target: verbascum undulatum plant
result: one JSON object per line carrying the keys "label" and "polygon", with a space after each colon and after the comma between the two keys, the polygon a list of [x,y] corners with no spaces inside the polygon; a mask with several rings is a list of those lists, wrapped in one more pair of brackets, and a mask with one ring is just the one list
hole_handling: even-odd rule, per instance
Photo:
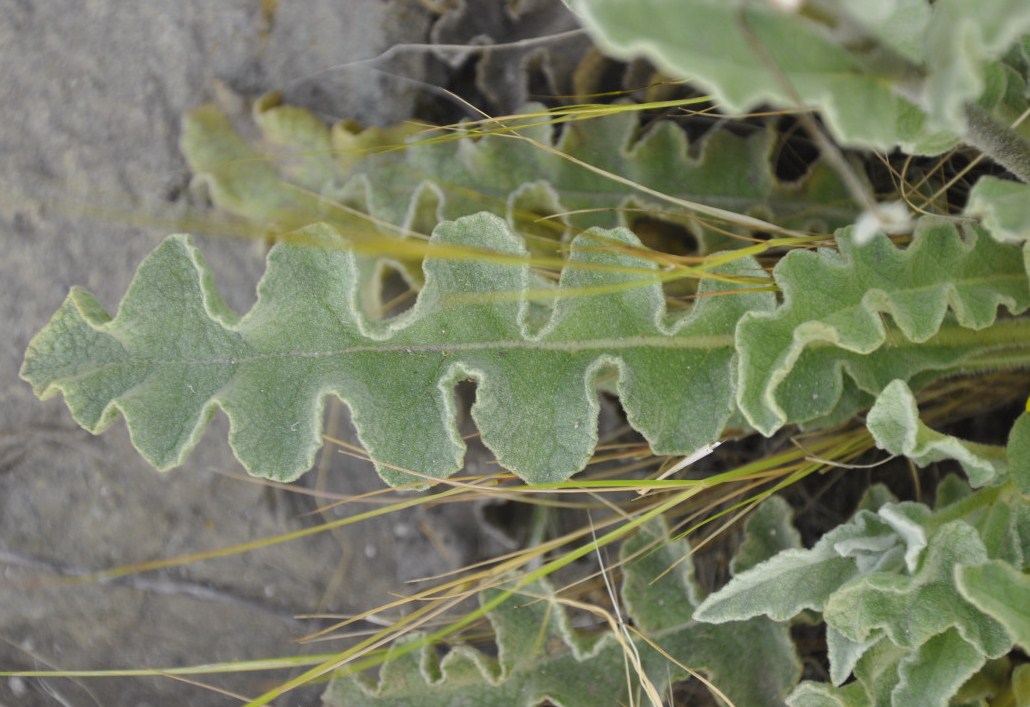
{"label": "verbascum undulatum plant", "polygon": [[[772,175],[770,130],[743,137],[717,130],[692,147],[674,125],[662,123],[641,135],[627,106],[608,107],[609,117],[567,122],[557,141],[540,112],[458,127],[455,134],[325,127],[308,112],[262,98],[253,114],[262,132],[260,149],[240,139],[217,108],[203,107],[186,119],[183,150],[217,206],[279,232],[254,307],[242,317],[223,304],[201,254],[187,236],[172,236],[145,260],[114,317],[78,288],[30,344],[21,373],[41,398],[61,394],[78,423],[99,433],[121,414],[140,453],[159,469],[180,465],[217,409],[231,419],[230,445],[246,469],[259,476],[291,481],[310,467],[319,448],[323,404],[333,394],[348,403],[360,440],[388,484],[427,484],[460,470],[466,446],[455,425],[454,387],[463,379],[477,382],[472,415],[484,443],[503,466],[531,484],[564,482],[586,466],[597,444],[599,384],[619,398],[628,422],[659,455],[688,455],[721,439],[728,426],[769,436],[790,425],[823,429],[861,415],[877,447],[921,465],[954,459],[968,477],[942,481],[934,506],[899,500],[873,486],[850,519],[803,549],[783,501],[774,497],[756,510],[727,585],[703,598],[689,570],[662,573],[690,548],[655,520],[624,544],[622,599],[636,628],[682,663],[706,672],[735,704],[874,705],[1018,704],[1030,700],[1030,671],[1007,656],[1030,649],[1030,412],[1016,419],[1005,447],[974,443],[940,431],[920,418],[919,395],[944,379],[1030,365],[1030,148],[1027,144],[1030,4],[1014,1],[892,0],[861,9],[837,0],[788,3],[693,0],[570,0],[602,48],[622,58],[644,54],[671,75],[689,77],[731,111],[766,104],[819,111],[827,131],[823,144],[934,155],[964,143],[977,148],[1022,181],[983,176],[972,187],[962,213],[923,214],[908,230],[888,228],[850,159],[819,161],[797,182],[785,185]],[[460,646],[441,661],[416,636],[394,647],[376,684],[341,677],[326,695],[338,704],[595,704],[627,688],[620,665],[627,651],[639,654],[640,671],[662,694],[685,675],[644,640],[587,637],[574,631],[548,584],[514,582],[480,596],[497,637],[497,658]],[[696,260],[672,264],[642,244],[623,208],[661,209],[671,204],[693,212],[659,216],[686,224],[697,240]],[[801,681],[787,627],[818,617],[826,626],[829,682]],[[376,316],[385,256],[420,290],[411,310],[387,319]],[[686,276],[698,282],[687,312],[668,307],[663,285]],[[773,236],[741,248],[734,238],[751,229]],[[534,266],[562,266],[557,285]],[[773,266],[759,259],[795,245]],[[832,237],[799,233],[808,228],[836,229]]]}

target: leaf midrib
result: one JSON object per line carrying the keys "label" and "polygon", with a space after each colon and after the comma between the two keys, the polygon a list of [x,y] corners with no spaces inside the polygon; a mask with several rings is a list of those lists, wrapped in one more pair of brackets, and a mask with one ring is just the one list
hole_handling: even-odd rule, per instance
{"label": "leaf midrib", "polygon": [[123,366],[153,365],[236,366],[276,359],[302,358],[311,359],[338,357],[367,353],[458,354],[470,351],[498,351],[521,350],[562,352],[573,354],[595,351],[600,355],[608,352],[638,348],[654,349],[709,350],[732,348],[734,340],[733,334],[695,336],[643,336],[574,341],[500,340],[496,341],[414,344],[387,342],[366,344],[345,348],[315,351],[298,350],[265,352],[236,358],[145,358],[133,357],[92,367],[87,371],[64,377],[65,382],[106,370],[113,370]]}

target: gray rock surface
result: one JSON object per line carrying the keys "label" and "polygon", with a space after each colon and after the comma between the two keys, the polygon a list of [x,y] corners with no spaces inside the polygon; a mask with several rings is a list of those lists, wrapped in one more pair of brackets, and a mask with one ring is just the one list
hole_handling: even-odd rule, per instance
{"label": "gray rock surface", "polygon": [[[466,561],[469,532],[429,513],[368,523],[271,548],[103,582],[68,582],[75,574],[228,546],[293,531],[322,521],[309,498],[225,475],[240,472],[227,447],[225,419],[217,419],[184,467],[159,475],[136,455],[120,422],[96,439],[77,428],[60,400],[39,402],[17,374],[28,339],[45,324],[73,284],[87,287],[113,312],[141,259],[193,208],[186,202],[188,176],[177,146],[182,112],[210,98],[218,80],[244,94],[283,88],[289,101],[367,123],[392,123],[411,115],[419,81],[432,80],[421,54],[406,55],[384,65],[340,67],[402,42],[426,42],[434,15],[418,0],[312,0],[279,3],[257,0],[180,1],[58,0],[0,0],[0,306],[5,335],[0,338],[0,670],[170,667],[334,650],[340,643],[299,646],[291,641],[324,624],[293,617],[321,610],[349,614],[377,606],[417,573],[453,568]],[[83,679],[0,678],[0,705],[218,705],[239,703],[226,694],[167,678]],[[250,306],[262,263],[259,245],[209,236],[199,240],[229,304],[242,311]],[[334,452],[323,461],[322,486],[352,494],[383,487],[371,470]],[[239,695],[254,696],[289,676],[289,672],[196,676],[199,681]],[[319,687],[292,694],[277,704],[318,704]],[[339,435],[348,435],[346,421],[331,423]]]}

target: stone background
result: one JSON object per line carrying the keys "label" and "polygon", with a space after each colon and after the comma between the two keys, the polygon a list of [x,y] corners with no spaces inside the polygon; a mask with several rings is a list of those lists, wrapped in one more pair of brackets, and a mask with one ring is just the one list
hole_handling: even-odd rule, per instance
{"label": "stone background", "polygon": [[[557,0],[510,2],[499,0],[301,0],[175,0],[0,0],[0,322],[0,670],[152,668],[337,650],[342,643],[299,645],[291,641],[324,624],[296,616],[314,612],[354,613],[379,605],[413,577],[457,567],[486,552],[491,541],[478,530],[474,509],[420,511],[249,553],[100,583],[69,583],[74,574],[227,546],[295,530],[323,520],[310,498],[226,475],[241,473],[226,444],[227,423],[218,417],[183,467],[160,475],[137,456],[120,421],[96,439],[76,426],[60,399],[40,402],[17,374],[27,343],[57,309],[72,285],[84,286],[113,312],[141,259],[168,233],[175,219],[200,208],[188,202],[188,175],[177,147],[182,113],[212,97],[219,82],[244,96],[282,88],[288,101],[318,110],[328,119],[350,117],[366,124],[386,124],[441,108],[437,85],[458,91],[466,85],[508,110],[526,98],[528,71],[551,83],[560,74],[540,52],[401,52],[381,63],[343,66],[403,43],[478,43],[545,35],[575,26]],[[168,678],[72,679],[0,679],[0,705],[238,705],[230,696]],[[231,307],[247,310],[262,269],[262,249],[254,243],[202,235],[198,240]],[[331,453],[305,485],[354,494],[383,487],[368,466]],[[200,677],[208,683],[251,698],[289,676],[282,672]],[[277,704],[319,704],[320,687],[294,693]],[[328,422],[335,434],[346,436],[350,430],[338,409]],[[564,44],[566,54],[582,53],[582,44]]]}

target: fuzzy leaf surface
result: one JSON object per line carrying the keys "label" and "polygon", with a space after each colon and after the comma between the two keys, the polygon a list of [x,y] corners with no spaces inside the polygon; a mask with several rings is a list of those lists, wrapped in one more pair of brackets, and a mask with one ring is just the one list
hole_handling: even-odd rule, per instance
{"label": "fuzzy leaf surface", "polygon": [[[1025,495],[1030,496],[1030,409],[1018,417],[1010,433],[1006,448],[1007,457],[1010,465],[1013,479],[1018,489]],[[1030,553],[1030,542],[1026,547],[1028,553]]]}
{"label": "fuzzy leaf surface", "polygon": [[910,575],[882,571],[869,574],[835,592],[827,603],[824,614],[827,624],[853,641],[863,641],[882,630],[895,645],[914,651],[936,635],[955,627],[961,637],[983,656],[998,657],[1011,649],[1011,638],[999,623],[977,609],[963,598],[955,586],[953,571],[955,565],[964,562],[986,562],[986,549],[974,529],[964,521],[954,521],[944,525],[932,536],[924,559],[917,571]]}
{"label": "fuzzy leaf surface", "polygon": [[845,683],[854,670],[858,662],[866,652],[883,639],[883,634],[874,634],[863,641],[853,641],[830,626],[826,628],[827,655],[830,665],[830,678],[833,685],[839,687]]}
{"label": "fuzzy leaf surface", "polygon": [[898,669],[899,681],[892,693],[891,705],[898,707],[948,707],[951,698],[968,678],[972,676],[987,661],[982,652],[968,642],[954,629],[950,629],[931,637],[914,652],[901,661]]}
{"label": "fuzzy leaf surface", "polygon": [[1000,622],[1024,650],[1030,649],[1030,576],[1008,563],[998,560],[992,560],[982,564],[969,564],[956,567],[955,573],[957,588],[967,600],[982,611]]}
{"label": "fuzzy leaf surface", "polygon": [[[329,128],[304,109],[280,105],[266,97],[255,103],[254,118],[263,136],[257,144],[245,143],[225,116],[212,106],[200,107],[185,119],[182,149],[193,171],[209,186],[215,205],[259,224],[287,224],[293,229],[319,218],[353,228],[356,216],[332,205],[336,202],[369,214],[392,235],[409,230],[429,233],[438,222],[486,210],[505,218],[514,229],[531,237],[530,250],[554,252],[566,229],[574,233],[593,227],[631,225],[623,206],[650,207],[652,212],[670,208],[668,204],[570,161],[580,161],[675,198],[772,220],[783,227],[804,228],[814,224],[831,229],[851,223],[856,214],[840,181],[821,161],[794,183],[778,181],[773,172],[777,135],[770,128],[742,138],[727,131],[714,131],[698,145],[688,144],[683,130],[666,120],[641,133],[638,117],[630,111],[565,123],[557,140],[545,115],[507,120],[502,125],[464,126],[446,132],[414,134],[410,127],[359,129],[345,122]],[[708,252],[727,239],[684,220],[702,239],[702,250]],[[537,223],[537,217],[567,213],[559,219]],[[541,111],[540,105],[530,104],[525,112]],[[515,139],[507,129],[516,129],[524,139]]]}
{"label": "fuzzy leaf surface", "polygon": [[[953,519],[959,507],[951,505],[934,512],[921,503],[885,501],[875,512],[860,509],[850,521],[826,533],[811,550],[786,549],[736,576],[697,607],[695,620],[719,622],[762,614],[783,622],[810,608],[822,612],[827,628],[827,645],[832,685],[802,684],[790,697],[788,704],[851,704],[945,705],[986,660],[1004,655],[1010,650],[1028,590],[1022,574],[1018,511],[1023,505],[985,489],[989,502],[973,503],[977,497],[969,497],[962,516],[976,523]],[[843,561],[838,578],[823,572],[835,558]],[[971,589],[961,583],[968,572]],[[859,681],[844,686],[853,673]],[[985,604],[972,600],[978,591]]]}
{"label": "fuzzy leaf surface", "polygon": [[776,621],[785,621],[808,609],[822,611],[829,600],[839,589],[861,575],[882,567],[895,567],[903,562],[906,548],[895,527],[882,516],[885,509],[898,507],[888,503],[878,514],[866,510],[860,511],[848,522],[825,533],[811,549],[787,549],[733,577],[726,585],[706,598],[695,613],[695,620],[717,623],[742,620],[764,614]]}
{"label": "fuzzy leaf surface", "polygon": [[946,459],[956,459],[968,473],[972,487],[1001,483],[1008,475],[1008,457],[1004,448],[970,442],[937,432],[923,424],[919,419],[915,397],[904,381],[895,380],[886,387],[866,417],[867,425],[875,440],[878,447],[892,454],[906,456],[921,467]]}
{"label": "fuzzy leaf surface", "polygon": [[[919,221],[911,245],[902,250],[881,235],[861,248],[852,244],[849,228],[837,232],[838,250],[792,251],[777,264],[773,276],[783,292],[784,303],[773,312],[755,312],[745,315],[738,328],[739,368],[738,405],[752,425],[768,436],[785,424],[820,418],[834,409],[844,392],[843,370],[867,393],[878,394],[895,379],[909,381],[957,366],[992,344],[1002,351],[1018,337],[1011,332],[1026,322],[1007,322],[992,328],[991,335],[962,330],[980,330],[994,324],[1000,305],[1017,314],[1030,307],[1030,288],[1020,248],[997,242],[975,225],[964,226],[966,238],[949,222],[930,218]],[[891,316],[892,325],[886,327],[882,314]]]}
{"label": "fuzzy leaf surface", "polygon": [[989,65],[1030,28],[1030,11],[1022,0],[992,0],[972,6],[960,0],[931,3],[921,0],[888,0],[856,12],[854,6],[841,0],[821,4],[819,13],[783,10],[770,3],[723,2],[719,0],[581,0],[573,4],[601,47],[619,58],[647,57],[672,75],[698,82],[732,112],[745,111],[765,103],[796,109],[797,101],[822,113],[831,131],[843,142],[886,149],[900,145],[908,152],[934,153],[948,148],[965,128],[962,104],[980,99],[987,89]]}
{"label": "fuzzy leaf surface", "polygon": [[863,687],[860,683],[855,682],[843,687],[835,687],[827,683],[821,683],[806,681],[799,684],[787,699],[786,704],[790,707],[874,707]]}
{"label": "fuzzy leaf surface", "polygon": [[[370,322],[361,315],[356,258],[331,226],[314,226],[272,249],[254,308],[242,319],[227,309],[215,290],[204,259],[185,237],[170,237],[144,261],[114,319],[88,293],[77,289],[30,344],[21,373],[43,398],[62,393],[74,417],[85,428],[97,433],[122,413],[137,449],[160,470],[181,463],[217,407],[225,411],[232,424],[230,442],[238,458],[254,475],[291,480],[310,467],[319,445],[324,398],[335,393],[349,405],[360,438],[388,483],[417,483],[449,475],[461,467],[465,447],[456,428],[452,386],[469,377],[479,383],[472,413],[483,439],[502,464],[531,482],[562,481],[586,465],[596,443],[598,406],[593,382],[603,368],[618,372],[616,387],[629,420],[660,454],[686,454],[717,439],[732,410],[733,329],[744,312],[772,308],[771,292],[738,292],[740,284],[705,278],[697,304],[686,317],[668,318],[656,265],[632,253],[640,242],[625,228],[578,235],[561,278],[552,315],[540,331],[531,331],[527,321],[529,269],[525,247],[500,218],[484,213],[438,226],[430,246],[478,254],[472,259],[427,258],[424,266],[426,283],[413,309],[387,322]],[[725,268],[757,274],[757,263],[740,258]],[[732,289],[729,296],[704,296]]]}
{"label": "fuzzy leaf surface", "polygon": [[[516,595],[488,613],[497,641],[497,660],[464,645],[452,650],[438,665],[433,647],[386,662],[377,686],[346,677],[335,681],[325,696],[331,705],[418,705],[427,707],[459,705],[532,707],[547,699],[561,707],[629,703],[623,650],[609,633],[590,643],[570,627],[564,607],[543,584],[536,593],[542,600]],[[684,665],[702,672],[737,705],[780,705],[799,677],[800,669],[787,627],[762,619],[723,626],[699,625],[690,619],[698,592],[690,561],[657,578],[690,551],[685,541],[669,541],[664,522],[652,522],[624,544],[620,554],[627,561],[621,593],[628,615],[649,638]],[[635,641],[646,673],[660,693],[665,694],[671,683],[689,676],[642,640]],[[749,680],[739,680],[741,660],[748,666]]]}
{"label": "fuzzy leaf surface", "polygon": [[966,214],[975,218],[979,218],[992,237],[1002,242],[1023,243],[1030,239],[1030,210],[1027,206],[1030,202],[1030,185],[985,175],[973,185],[965,210]]}

